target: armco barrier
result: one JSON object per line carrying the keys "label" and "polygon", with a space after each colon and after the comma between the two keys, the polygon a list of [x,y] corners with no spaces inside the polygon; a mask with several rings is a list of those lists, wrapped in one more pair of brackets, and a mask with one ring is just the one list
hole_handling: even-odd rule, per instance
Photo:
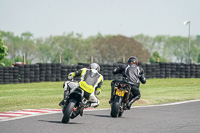
{"label": "armco barrier", "polygon": [[[86,67],[86,68],[90,65],[88,64],[80,63],[77,65],[66,65],[58,63],[40,63],[36,64],[30,64],[11,67],[0,67],[0,84],[25,83],[39,82],[60,81],[65,81],[67,80],[67,76],[70,72],[74,72],[80,69]],[[148,79],[155,78],[200,78],[200,64],[194,64],[174,63],[156,63],[152,64],[139,64],[144,70],[146,78]],[[101,68],[100,72],[103,76],[105,81],[106,80],[120,79],[123,77],[119,74],[114,75],[112,72],[115,68],[122,64],[118,63],[114,63],[116,64],[100,64]],[[80,78],[76,78],[77,80]]]}

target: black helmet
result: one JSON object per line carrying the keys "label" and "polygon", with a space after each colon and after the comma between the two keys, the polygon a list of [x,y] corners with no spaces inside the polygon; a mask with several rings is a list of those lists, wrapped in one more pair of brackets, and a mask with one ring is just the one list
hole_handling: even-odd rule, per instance
{"label": "black helmet", "polygon": [[100,68],[99,64],[95,63],[93,63],[89,65],[89,69],[94,69],[98,71],[99,72],[100,72]]}
{"label": "black helmet", "polygon": [[130,64],[133,64],[138,65],[138,59],[134,56],[130,56],[128,60],[129,65]]}

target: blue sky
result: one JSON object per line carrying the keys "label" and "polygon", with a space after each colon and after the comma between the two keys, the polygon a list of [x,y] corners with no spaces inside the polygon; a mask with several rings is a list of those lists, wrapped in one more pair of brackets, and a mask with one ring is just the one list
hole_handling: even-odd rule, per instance
{"label": "blue sky", "polygon": [[99,32],[104,35],[116,35],[121,34],[129,37],[134,35],[143,34],[151,36],[162,35],[169,35],[173,36],[177,35],[184,36],[188,36],[188,24],[187,26],[182,23],[186,20],[191,20],[191,35],[200,35],[200,0],[0,0],[0,30],[13,32],[16,35],[21,35],[21,33],[28,31],[33,33],[34,37],[46,37],[52,35],[61,35],[65,32],[67,34],[71,32],[79,33],[86,37],[97,34]]}

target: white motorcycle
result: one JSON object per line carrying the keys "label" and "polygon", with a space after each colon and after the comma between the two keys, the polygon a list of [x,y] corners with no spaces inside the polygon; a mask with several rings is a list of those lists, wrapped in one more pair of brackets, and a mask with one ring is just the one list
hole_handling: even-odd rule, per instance
{"label": "white motorcycle", "polygon": [[84,95],[84,91],[79,87],[79,83],[73,81],[73,80],[71,81],[66,81],[63,86],[64,90],[64,96],[65,98],[63,102],[64,102],[62,112],[63,112],[63,116],[62,121],[63,123],[67,123],[71,120],[69,119],[74,119],[76,117],[80,114],[81,117],[83,114],[83,110],[88,107],[87,104],[88,98]]}

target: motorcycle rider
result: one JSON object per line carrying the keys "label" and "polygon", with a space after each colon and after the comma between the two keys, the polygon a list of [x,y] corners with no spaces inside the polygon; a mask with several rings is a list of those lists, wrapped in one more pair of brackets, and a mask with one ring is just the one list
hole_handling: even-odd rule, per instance
{"label": "motorcycle rider", "polygon": [[[133,97],[130,97],[129,103],[127,105],[127,109],[130,109],[131,105],[137,100],[139,100],[141,96],[139,88],[140,86],[140,81],[143,85],[144,84],[146,83],[146,79],[144,74],[144,70],[140,67],[136,65],[138,65],[138,59],[134,56],[132,56],[128,58],[128,63],[120,66],[114,69],[113,74],[117,74],[119,73],[123,75],[123,82],[127,83],[131,85],[131,92],[133,95]],[[111,83],[111,98],[109,102],[111,104],[113,100],[113,98],[114,86],[116,82],[119,82],[119,80],[113,80]]]}
{"label": "motorcycle rider", "polygon": [[87,104],[87,107],[96,107],[98,106],[100,102],[97,98],[96,95],[99,95],[101,92],[101,87],[103,83],[103,76],[99,73],[100,71],[100,67],[97,63],[93,63],[89,65],[89,68],[83,68],[75,72],[73,72],[69,73],[68,78],[69,79],[74,79],[72,78],[81,76],[81,81],[74,86],[76,87],[71,88],[67,85],[68,83],[68,81],[64,83],[63,87],[64,89],[64,99],[58,104],[61,106],[63,106],[66,101],[67,97],[68,97],[69,93],[73,92],[74,89],[80,86],[84,91],[85,95],[86,93],[89,101]]}

